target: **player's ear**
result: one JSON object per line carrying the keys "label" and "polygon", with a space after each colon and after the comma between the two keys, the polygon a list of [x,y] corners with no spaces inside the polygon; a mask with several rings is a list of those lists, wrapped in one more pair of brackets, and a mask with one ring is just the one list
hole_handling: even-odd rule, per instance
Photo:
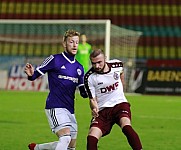
{"label": "player's ear", "polygon": [[105,62],[107,60],[107,56],[105,56]]}
{"label": "player's ear", "polygon": [[64,41],[63,40],[62,44],[65,49],[66,47],[66,42]]}

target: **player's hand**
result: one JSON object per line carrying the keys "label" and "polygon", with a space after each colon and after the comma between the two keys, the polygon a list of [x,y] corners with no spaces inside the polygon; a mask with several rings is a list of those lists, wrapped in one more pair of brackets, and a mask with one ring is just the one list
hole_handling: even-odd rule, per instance
{"label": "player's hand", "polygon": [[99,110],[96,98],[91,98],[90,101],[90,107],[92,111],[92,116],[96,118],[97,117],[99,116],[98,111],[99,113]]}
{"label": "player's hand", "polygon": [[95,118],[99,116],[99,112],[98,114],[99,111],[98,108],[94,108],[93,110],[92,108],[92,116]]}
{"label": "player's hand", "polygon": [[34,74],[34,70],[33,66],[29,63],[27,63],[25,67],[24,71],[28,76],[32,76]]}

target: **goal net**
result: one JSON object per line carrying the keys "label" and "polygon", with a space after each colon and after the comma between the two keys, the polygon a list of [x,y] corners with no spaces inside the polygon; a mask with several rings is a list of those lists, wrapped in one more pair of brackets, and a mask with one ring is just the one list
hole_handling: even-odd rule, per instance
{"label": "goal net", "polygon": [[[111,24],[110,20],[0,20],[0,61],[1,65],[0,70],[8,67],[16,62],[24,64],[27,61],[37,65],[41,63],[42,59],[49,55],[59,53],[63,51],[62,44],[62,38],[65,31],[69,29],[74,29],[87,36],[88,42],[92,45],[92,49],[99,48],[103,49],[108,59],[118,59],[122,60],[125,66],[126,74],[126,91],[129,92],[129,80],[131,71],[135,66],[136,51],[136,47],[138,40],[140,36],[140,32],[130,30],[116,26]],[[13,60],[11,56],[16,59],[16,61]],[[17,58],[18,60],[22,60],[17,62]]]}

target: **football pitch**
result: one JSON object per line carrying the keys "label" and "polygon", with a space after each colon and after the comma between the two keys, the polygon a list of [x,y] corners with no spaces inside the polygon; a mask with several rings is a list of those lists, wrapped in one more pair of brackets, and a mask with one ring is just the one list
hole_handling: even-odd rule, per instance
{"label": "football pitch", "polygon": [[[56,136],[51,132],[44,112],[45,100],[48,92],[36,92],[4,91],[0,91],[0,127],[1,131],[0,136],[0,150],[26,150],[28,149],[27,145],[31,142],[41,143],[53,141],[57,140]],[[143,145],[144,150],[177,150],[181,149],[180,143],[181,139],[181,97],[177,96],[164,96],[142,95],[132,95],[126,94],[126,96],[131,105],[132,115],[132,123],[133,127],[139,135]],[[76,98],[76,103],[75,110],[78,123],[78,129],[77,150],[86,150],[86,137],[88,132],[90,120],[91,118],[88,99],[82,99],[77,93]],[[102,138],[99,142],[99,150],[129,150],[131,149],[128,144],[126,138],[123,134],[120,128],[115,125],[113,128],[111,133],[107,136]]]}

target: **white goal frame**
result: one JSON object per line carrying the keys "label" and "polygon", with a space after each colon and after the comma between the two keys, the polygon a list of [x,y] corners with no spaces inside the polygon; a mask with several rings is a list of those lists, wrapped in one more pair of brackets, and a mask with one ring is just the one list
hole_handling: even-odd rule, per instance
{"label": "white goal frame", "polygon": [[102,19],[98,20],[91,19],[87,20],[30,20],[22,19],[24,20],[12,19],[0,19],[1,24],[2,23],[11,24],[17,24],[21,23],[32,24],[30,23],[37,24],[48,24],[46,23],[51,24],[58,24],[56,23],[65,24],[105,24],[105,42],[104,46],[105,54],[107,58],[108,61],[110,58],[110,37],[111,33],[110,35],[111,29],[111,21],[107,19],[107,20]]}

